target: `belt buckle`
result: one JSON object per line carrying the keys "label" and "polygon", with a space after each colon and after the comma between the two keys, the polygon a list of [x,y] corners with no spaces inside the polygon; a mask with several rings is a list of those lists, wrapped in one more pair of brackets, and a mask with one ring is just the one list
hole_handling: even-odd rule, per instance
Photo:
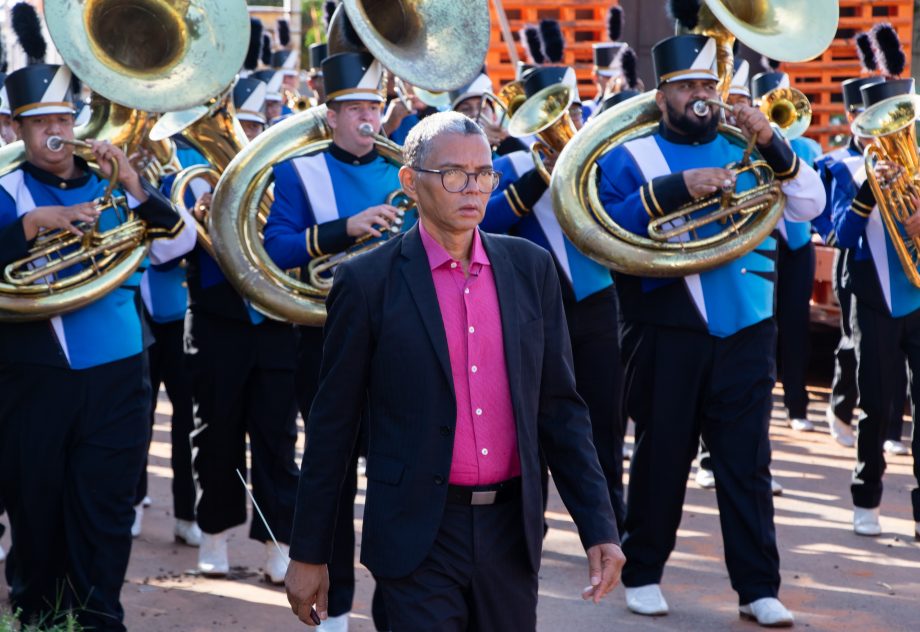
{"label": "belt buckle", "polygon": [[497,496],[497,490],[493,490],[489,491],[472,491],[470,505],[490,505],[495,503]]}

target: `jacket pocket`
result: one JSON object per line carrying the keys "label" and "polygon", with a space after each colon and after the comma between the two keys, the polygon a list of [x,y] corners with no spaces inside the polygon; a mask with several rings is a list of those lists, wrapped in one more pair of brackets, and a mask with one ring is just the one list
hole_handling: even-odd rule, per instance
{"label": "jacket pocket", "polygon": [[367,461],[366,477],[370,480],[390,485],[398,485],[401,481],[405,467],[404,464],[399,461],[389,457],[378,455],[369,455]]}

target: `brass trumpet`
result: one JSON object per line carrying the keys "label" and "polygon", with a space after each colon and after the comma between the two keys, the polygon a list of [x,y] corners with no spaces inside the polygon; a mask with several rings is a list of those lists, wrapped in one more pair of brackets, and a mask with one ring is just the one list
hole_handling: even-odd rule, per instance
{"label": "brass trumpet", "polygon": [[808,99],[800,90],[793,88],[777,88],[765,94],[760,100],[758,107],[773,125],[778,127],[788,141],[802,136],[810,125],[812,117],[812,108]]}
{"label": "brass trumpet", "polygon": [[574,97],[571,87],[560,83],[544,88],[523,102],[512,117],[508,129],[510,135],[517,138],[524,138],[535,135],[540,139],[532,144],[531,150],[536,170],[548,185],[552,176],[545,166],[540,154],[557,156],[578,131],[573,122],[569,113]]}

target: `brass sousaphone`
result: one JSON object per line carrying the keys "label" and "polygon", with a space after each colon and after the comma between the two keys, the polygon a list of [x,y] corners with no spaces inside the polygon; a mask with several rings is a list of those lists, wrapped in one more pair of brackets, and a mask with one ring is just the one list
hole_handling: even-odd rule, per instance
{"label": "brass sousaphone", "polygon": [[[65,63],[94,91],[106,99],[96,99],[91,122],[77,133],[83,138],[105,139],[121,146],[141,143],[149,113],[189,107],[213,93],[215,84],[226,85],[242,62],[249,28],[246,5],[242,0],[90,0],[76,3],[67,0],[44,0],[44,11],[49,32]],[[116,229],[100,231],[95,227],[85,227],[85,236],[77,243],[62,236],[59,231],[42,231],[27,257],[4,268],[0,284],[0,321],[39,320],[70,312],[101,298],[124,283],[144,260],[150,243],[127,211],[126,220]],[[0,150],[0,175],[16,168],[25,157],[22,143],[14,143]],[[92,155],[79,142],[76,151],[91,161]]]}
{"label": "brass sousaphone", "polygon": [[[711,219],[727,220],[723,231],[704,239],[688,239],[689,234],[677,235],[665,228],[655,236],[635,234],[622,227],[607,214],[599,199],[597,181],[597,161],[605,154],[629,141],[655,133],[661,117],[655,99],[654,90],[608,109],[588,126],[590,133],[580,133],[567,143],[559,156],[552,175],[551,192],[556,216],[570,240],[586,255],[619,272],[650,277],[677,277],[708,270],[740,257],[753,249],[771,233],[783,211],[782,197],[767,206],[761,202],[753,205],[742,194],[733,210],[720,195],[701,205],[697,203],[671,224],[680,224],[698,210],[710,207],[717,208]],[[810,59],[822,53],[834,38],[839,14],[838,0],[704,0],[697,32],[715,38],[717,43],[720,87],[727,94],[733,65],[732,45],[735,37],[755,51],[781,61],[800,61]],[[741,146],[749,142],[734,128],[723,126],[719,130]],[[758,163],[756,151],[751,161]]]}
{"label": "brass sousaphone", "polygon": [[[224,172],[214,193],[209,228],[220,266],[235,289],[258,309],[269,316],[304,325],[320,325],[326,320],[325,299],[328,289],[295,278],[276,266],[264,251],[259,226],[259,209],[265,202],[274,164],[323,148],[331,142],[331,133],[325,121],[325,106],[318,106],[292,116],[262,134],[241,150]],[[432,91],[447,91],[466,84],[479,72],[488,47],[489,33],[489,10],[486,0],[343,0],[332,19],[328,36],[329,54],[367,49],[390,72],[415,86]],[[401,164],[401,148],[381,137],[376,137],[377,150],[386,158]]]}

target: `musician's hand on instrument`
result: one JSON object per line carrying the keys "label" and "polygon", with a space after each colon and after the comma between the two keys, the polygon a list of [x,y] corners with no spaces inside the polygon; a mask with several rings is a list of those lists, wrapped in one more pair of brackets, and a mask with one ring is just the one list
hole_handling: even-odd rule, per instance
{"label": "musician's hand on instrument", "polygon": [[300,621],[310,626],[315,626],[320,623],[312,616],[314,603],[316,613],[320,620],[326,620],[328,616],[328,596],[329,582],[328,569],[326,565],[309,564],[291,560],[285,576],[285,585],[287,596],[293,612]]}
{"label": "musician's hand on instrument", "polygon": [[347,219],[346,224],[346,231],[349,236],[357,238],[368,235],[379,238],[382,234],[381,230],[386,230],[398,218],[399,210],[390,204],[381,204],[367,209]]}
{"label": "musician's hand on instrument", "polygon": [[772,140],[774,131],[767,117],[757,108],[739,103],[734,105],[733,110],[733,114],[737,125],[746,136],[755,136],[757,145],[768,145]]}
{"label": "musician's hand on instrument", "polygon": [[892,161],[884,160],[880,160],[875,163],[873,170],[876,178],[882,186],[887,186],[899,176],[903,170],[902,166]]}
{"label": "musician's hand on instrument", "polygon": [[393,133],[407,116],[414,113],[414,110],[409,110],[400,98],[393,98],[388,104],[382,122],[383,129],[388,135]]}
{"label": "musician's hand on instrument", "polygon": [[89,139],[88,142],[99,166],[100,173],[104,179],[109,179],[113,176],[112,161],[118,162],[118,183],[122,185],[124,189],[141,202],[147,201],[147,194],[140,182],[140,177],[123,151],[109,142]]}
{"label": "musician's hand on instrument", "polygon": [[593,546],[586,550],[589,564],[589,575],[590,585],[583,590],[582,595],[583,600],[592,600],[596,604],[616,586],[620,580],[622,569],[625,564],[626,559],[619,546],[607,543]]}
{"label": "musician's hand on instrument", "polygon": [[30,241],[35,238],[41,229],[49,230],[54,229],[66,230],[77,236],[82,236],[83,232],[73,224],[83,222],[89,224],[93,224],[99,216],[100,210],[94,202],[85,202],[70,206],[49,206],[37,207],[23,216],[23,226],[26,239]]}
{"label": "musician's hand on instrument", "polygon": [[735,183],[735,174],[730,170],[722,168],[700,168],[683,171],[683,178],[689,192],[693,199],[699,199],[713,194],[719,191],[731,190]]}
{"label": "musician's hand on instrument", "polygon": [[480,118],[480,125],[486,135],[491,146],[496,147],[502,143],[508,136],[508,131],[498,124],[497,120],[490,120],[490,115],[483,111]]}
{"label": "musician's hand on instrument", "polygon": [[212,199],[212,192],[205,192],[195,202],[192,212],[193,215],[198,222],[204,222],[207,215],[210,210]]}
{"label": "musician's hand on instrument", "polygon": [[910,239],[912,239],[920,237],[920,198],[914,195],[910,195],[909,200],[914,212],[904,220],[903,225],[905,232]]}
{"label": "musician's hand on instrument", "polygon": [[134,170],[138,172],[144,171],[151,162],[152,160],[152,153],[144,147],[138,147],[137,151],[128,156],[128,160]]}

